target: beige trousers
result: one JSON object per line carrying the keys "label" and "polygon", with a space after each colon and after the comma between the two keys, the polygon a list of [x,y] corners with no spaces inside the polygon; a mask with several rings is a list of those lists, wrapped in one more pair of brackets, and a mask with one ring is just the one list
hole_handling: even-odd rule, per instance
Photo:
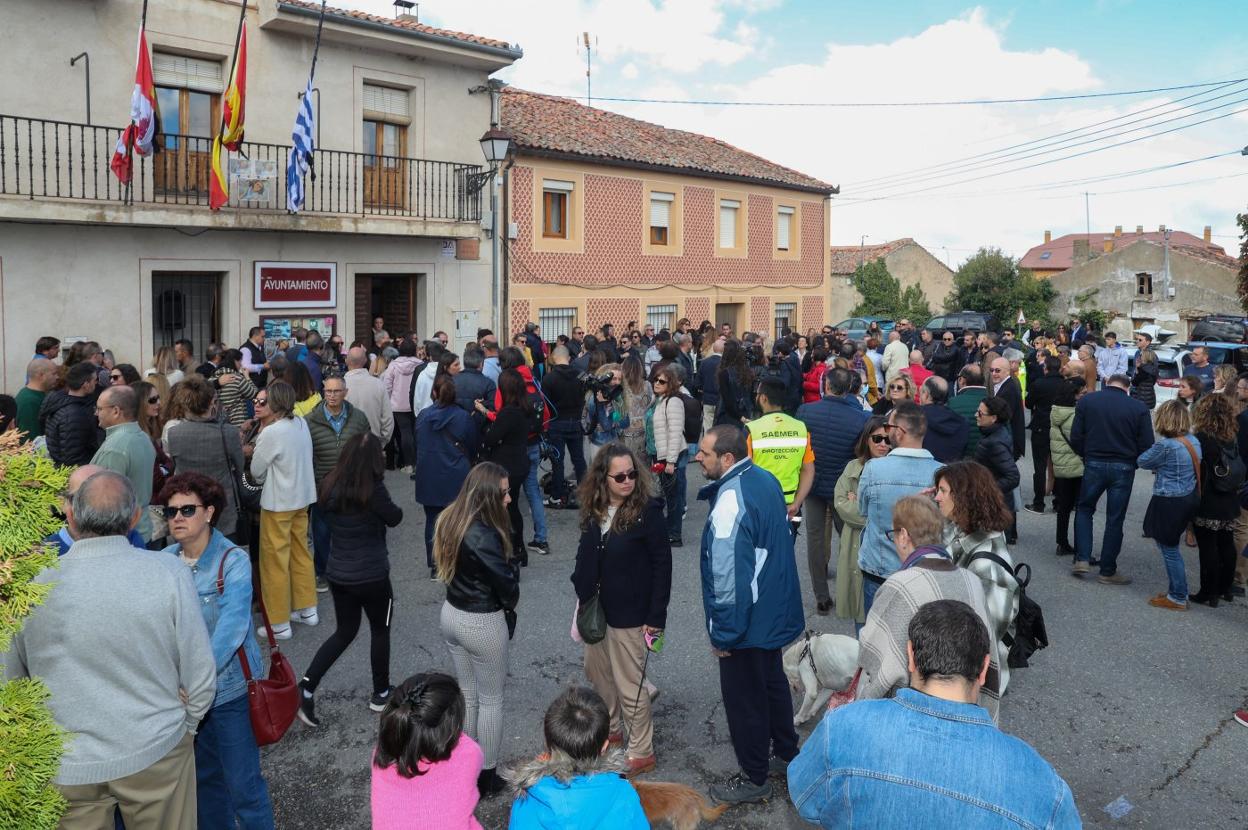
{"label": "beige trousers", "polygon": [[188,732],[168,754],[150,766],[138,772],[117,780],[87,785],[58,785],[59,789],[69,804],[59,826],[61,830],[111,830],[114,825],[114,809],[119,808],[127,830],[197,830],[197,794],[193,736]]}
{"label": "beige trousers", "polygon": [[609,628],[603,641],[585,647],[585,675],[606,704],[611,717],[611,732],[619,733],[626,723],[628,730],[628,758],[644,758],[653,755],[653,728],[650,696],[647,690],[639,688],[642,678],[642,668],[646,653],[642,627],[623,629]]}

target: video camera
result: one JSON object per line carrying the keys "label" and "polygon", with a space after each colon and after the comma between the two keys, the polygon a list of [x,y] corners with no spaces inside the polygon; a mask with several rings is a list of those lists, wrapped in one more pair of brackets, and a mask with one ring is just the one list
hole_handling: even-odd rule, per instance
{"label": "video camera", "polygon": [[576,379],[585,387],[588,392],[599,394],[608,401],[612,400],[622,392],[622,386],[612,383],[612,375],[608,373],[601,375],[594,375],[588,372],[581,372]]}

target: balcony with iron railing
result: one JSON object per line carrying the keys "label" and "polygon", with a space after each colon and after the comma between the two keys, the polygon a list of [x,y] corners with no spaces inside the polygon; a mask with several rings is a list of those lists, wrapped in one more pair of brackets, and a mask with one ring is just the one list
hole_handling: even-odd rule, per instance
{"label": "balcony with iron railing", "polygon": [[109,167],[121,131],[117,128],[0,114],[0,218],[41,218],[66,221],[117,221],[129,223],[428,235],[445,237],[470,235],[471,226],[481,220],[481,194],[472,184],[480,179],[480,165],[322,149],[315,150],[312,168],[304,177],[305,201],[299,216],[287,212],[286,168],[291,146],[244,141],[239,153],[228,153],[229,203],[217,212],[208,210],[212,139],[166,133],[160,137],[161,150],[148,158],[134,154],[132,183],[122,184]]}

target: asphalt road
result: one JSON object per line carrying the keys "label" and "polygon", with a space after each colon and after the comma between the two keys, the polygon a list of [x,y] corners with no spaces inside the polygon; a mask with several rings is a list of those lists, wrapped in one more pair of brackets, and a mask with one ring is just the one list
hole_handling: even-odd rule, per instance
{"label": "asphalt road", "polygon": [[[1232,711],[1248,704],[1247,631],[1248,601],[1179,613],[1150,608],[1146,600],[1167,586],[1159,552],[1139,532],[1152,483],[1149,473],[1137,473],[1119,569],[1136,580],[1129,586],[1107,586],[1070,576],[1070,559],[1054,557],[1054,515],[1020,514],[1020,542],[1013,555],[1034,568],[1030,593],[1043,607],[1052,645],[1034,657],[1030,668],[1015,671],[1001,710],[1001,728],[1032,744],[1070,784],[1087,827],[1140,828],[1248,827],[1248,790],[1244,786],[1248,731],[1231,718]],[[378,717],[369,711],[367,625],[316,692],[320,729],[295,724],[279,744],[262,752],[279,828],[360,828],[369,826],[369,760]],[[683,782],[702,790],[736,771],[719,693],[717,669],[704,632],[696,546],[706,515],[706,504],[692,500],[704,480],[694,464],[689,475],[690,504],[685,523],[686,547],[674,551],[673,589],[665,652],[650,663],[650,675],[663,692],[655,707],[657,769],[649,778]],[[541,751],[541,717],[548,703],[569,683],[584,683],[581,648],[568,638],[574,598],[568,581],[578,536],[574,513],[548,510],[552,554],[534,555],[523,575],[518,629],[510,655],[503,760],[521,759]],[[454,670],[437,625],[444,588],[428,579],[423,550],[423,518],[406,475],[389,473],[387,484],[407,515],[390,539],[396,600],[392,641],[392,683],[425,669]],[[780,786],[769,804],[734,807],[714,826],[725,828],[805,827]],[[296,626],[295,637],[283,647],[300,672],[333,626],[332,604],[323,593],[318,628]],[[808,627],[852,635],[852,625],[836,618],[815,616],[804,565],[801,572]],[[488,830],[506,827],[509,800],[499,796],[478,806],[477,817]],[[1184,548],[1192,591],[1198,580],[1196,550]],[[1114,802],[1130,809],[1117,818],[1105,809]],[[804,537],[798,541],[798,564],[805,562]],[[915,827],[941,826],[917,816]],[[1030,482],[1030,463],[1023,461],[1023,482]],[[526,538],[533,538],[526,508]]]}

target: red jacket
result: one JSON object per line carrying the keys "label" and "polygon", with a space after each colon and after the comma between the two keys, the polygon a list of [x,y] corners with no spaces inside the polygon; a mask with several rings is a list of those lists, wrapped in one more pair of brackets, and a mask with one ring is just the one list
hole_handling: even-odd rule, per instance
{"label": "red jacket", "polygon": [[[916,389],[920,388],[926,380],[934,375],[934,372],[918,364],[910,364],[908,368],[902,371],[910,376],[915,385]],[[916,391],[916,402],[918,402],[918,394]]]}
{"label": "red jacket", "polygon": [[827,368],[826,363],[820,362],[813,364],[810,370],[805,373],[803,383],[803,402],[809,403],[822,399],[822,378]]}
{"label": "red jacket", "polygon": [[[539,395],[545,400],[544,394],[540,393],[532,375],[532,369],[525,365],[516,368],[526,382],[526,392],[532,395]],[[501,392],[496,389],[493,410],[486,417],[492,421],[502,406]],[[546,406],[543,410],[543,431],[547,430],[552,416],[550,407]],[[529,437],[530,443],[537,441],[537,433],[530,433]]]}

